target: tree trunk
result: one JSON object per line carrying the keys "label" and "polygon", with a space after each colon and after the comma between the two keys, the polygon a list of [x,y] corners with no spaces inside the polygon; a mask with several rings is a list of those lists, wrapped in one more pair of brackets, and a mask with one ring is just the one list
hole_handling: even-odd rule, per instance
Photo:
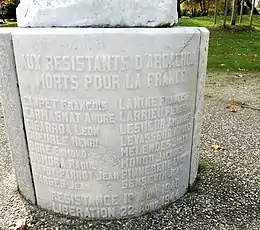
{"label": "tree trunk", "polygon": [[207,14],[206,4],[206,0],[203,0],[203,9],[204,7],[203,12],[203,16],[206,16]]}
{"label": "tree trunk", "polygon": [[215,4],[214,17],[214,25],[218,24],[217,23],[217,10],[218,6],[217,8],[218,2],[218,0],[215,0]]}
{"label": "tree trunk", "polygon": [[178,18],[181,18],[181,4],[180,0],[177,1],[177,6]]}
{"label": "tree trunk", "polygon": [[203,7],[202,0],[200,0],[199,3],[200,4],[201,12],[203,12]]}
{"label": "tree trunk", "polygon": [[3,15],[1,1],[0,3],[0,20],[1,18],[4,24],[5,22]]}
{"label": "tree trunk", "polygon": [[230,0],[225,0],[225,5],[224,18],[224,27],[226,27],[226,21],[228,10],[228,1]]}
{"label": "tree trunk", "polygon": [[241,25],[242,21],[243,15],[244,4],[244,0],[242,0],[241,3],[240,16],[239,22]]}
{"label": "tree trunk", "polygon": [[250,9],[252,9],[253,6],[254,8],[254,9],[253,13],[259,15],[259,14],[258,10],[254,7],[255,6],[251,4],[253,3],[249,0],[245,0],[245,2]]}
{"label": "tree trunk", "polygon": [[254,8],[255,4],[255,0],[252,0],[252,6],[250,16],[250,28],[252,25],[253,20]]}
{"label": "tree trunk", "polygon": [[237,0],[233,0],[232,14],[231,19],[231,25],[236,25],[236,20],[237,6]]}

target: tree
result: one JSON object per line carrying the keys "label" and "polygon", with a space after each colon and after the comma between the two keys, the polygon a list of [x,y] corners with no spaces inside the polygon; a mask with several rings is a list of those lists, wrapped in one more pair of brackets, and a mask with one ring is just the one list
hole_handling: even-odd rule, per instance
{"label": "tree", "polygon": [[228,12],[228,8],[229,2],[228,0],[225,0],[225,4],[224,17],[224,27],[226,27],[226,21]]}
{"label": "tree", "polygon": [[253,9],[253,14],[255,14],[259,15],[259,14],[258,10],[254,7],[254,5],[252,5],[252,4],[251,0],[245,0],[245,2],[250,9],[252,9],[253,6]]}
{"label": "tree", "polygon": [[178,18],[181,18],[181,0],[178,0],[177,2],[177,6]]}
{"label": "tree", "polygon": [[3,8],[3,4],[1,3],[4,1],[0,0],[0,19],[2,19],[5,24],[4,13],[2,12],[4,12]]}
{"label": "tree", "polygon": [[236,25],[236,21],[237,7],[237,0],[233,0],[232,14],[231,19],[231,25]]}
{"label": "tree", "polygon": [[192,13],[192,16],[207,16],[209,11],[214,4],[214,2],[217,0],[181,0],[179,1],[183,2],[183,6],[187,9],[185,10],[189,9]]}
{"label": "tree", "polygon": [[215,0],[215,4],[214,15],[214,25],[216,25],[217,21],[217,14],[218,4],[218,0]]}
{"label": "tree", "polygon": [[244,4],[244,0],[242,0],[241,3],[240,14],[240,18],[239,22],[241,25],[242,21],[243,14]]}
{"label": "tree", "polygon": [[255,0],[252,0],[252,6],[250,16],[250,28],[252,25],[253,20],[254,8],[255,4]]}
{"label": "tree", "polygon": [[181,18],[182,14],[181,9],[181,4],[187,1],[188,0],[177,0],[177,6],[178,18]]}
{"label": "tree", "polygon": [[2,18],[12,19],[16,18],[16,0],[0,0],[0,6],[1,4],[0,13]]}

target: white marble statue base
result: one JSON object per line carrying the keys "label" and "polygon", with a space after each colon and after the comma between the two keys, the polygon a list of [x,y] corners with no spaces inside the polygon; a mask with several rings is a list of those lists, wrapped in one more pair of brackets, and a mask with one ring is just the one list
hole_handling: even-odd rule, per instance
{"label": "white marble statue base", "polygon": [[[201,120],[203,112],[203,92],[206,74],[209,32],[203,28],[175,27],[177,28],[128,28],[116,29],[72,28],[16,29],[12,31],[14,53],[11,49],[11,35],[0,30],[0,36],[10,47],[7,51],[2,45],[0,51],[4,50],[5,55],[0,56],[0,67],[4,70],[1,75],[1,95],[5,95],[9,89],[2,84],[11,73],[14,80],[9,83],[16,89],[16,75],[18,80],[19,90],[15,91],[16,99],[15,108],[20,110],[19,94],[23,110],[18,112],[17,123],[25,125],[25,132],[19,131],[25,145],[19,152],[15,145],[11,145],[15,163],[18,159],[26,159],[23,168],[24,174],[17,173],[17,179],[20,190],[27,198],[41,207],[66,215],[97,219],[123,218],[137,216],[160,208],[181,197],[196,178]],[[8,101],[4,98],[5,118],[9,127],[10,112]],[[6,57],[11,63],[15,55],[16,66],[5,68]],[[12,129],[8,128],[11,144],[15,139]],[[26,180],[28,187],[21,186]],[[15,164],[15,168],[19,171],[20,167]]]}

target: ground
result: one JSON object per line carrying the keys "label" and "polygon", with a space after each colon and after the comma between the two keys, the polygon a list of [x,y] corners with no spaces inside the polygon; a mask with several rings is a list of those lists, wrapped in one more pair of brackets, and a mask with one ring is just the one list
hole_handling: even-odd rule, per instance
{"label": "ground", "polygon": [[[260,141],[260,125],[259,121],[260,103],[260,93],[259,89],[260,79],[257,72],[260,68],[258,54],[260,49],[259,44],[259,32],[246,30],[238,33],[233,30],[212,29],[212,18],[203,17],[196,19],[181,20],[180,25],[199,26],[208,26],[211,30],[211,35],[209,59],[209,67],[207,77],[205,97],[205,113],[203,119],[202,136],[200,150],[199,176],[195,184],[186,195],[176,202],[161,210],[130,220],[122,220],[102,222],[80,220],[57,215],[37,208],[27,203],[18,193],[13,172],[2,110],[0,114],[0,196],[2,203],[0,207],[0,229],[13,229],[17,220],[21,218],[27,218],[28,229],[38,230],[43,229],[67,229],[71,230],[75,229],[140,230],[196,229],[203,230],[236,230],[253,230],[260,229]],[[236,110],[236,112],[230,112],[227,106]],[[253,27],[258,30],[258,26]]]}
{"label": "ground", "polygon": [[[249,230],[260,229],[260,189],[260,138],[259,134],[260,130],[259,118],[260,106],[260,93],[259,88],[260,80],[257,74],[251,73],[244,74],[238,73],[224,73],[208,72],[205,96],[205,111],[203,122],[200,155],[200,168],[198,180],[192,189],[178,201],[163,209],[131,220],[124,220],[101,222],[79,220],[63,217],[35,208],[22,199],[17,190],[9,153],[7,137],[5,132],[3,115],[1,116],[0,137],[0,198],[3,202],[0,208],[0,228],[5,229],[11,229],[19,218],[26,218],[30,229],[38,230],[43,229],[79,229],[136,230],[165,229],[198,229]],[[231,112],[225,107],[235,104],[237,112]]]}

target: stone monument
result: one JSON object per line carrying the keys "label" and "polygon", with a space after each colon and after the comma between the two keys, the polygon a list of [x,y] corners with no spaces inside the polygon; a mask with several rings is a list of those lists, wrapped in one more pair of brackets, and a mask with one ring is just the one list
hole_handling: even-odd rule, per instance
{"label": "stone monument", "polygon": [[[137,216],[160,208],[180,198],[196,179],[201,118],[203,113],[203,94],[206,72],[209,32],[204,28],[175,27],[177,20],[176,1],[168,0],[155,1],[141,0],[93,0],[89,1],[79,0],[22,0],[17,9],[18,26],[27,28],[16,28],[12,30],[0,30],[0,43],[1,95],[19,189],[26,198],[41,207],[66,215],[98,219],[123,218]],[[171,27],[158,28],[166,25]]]}

